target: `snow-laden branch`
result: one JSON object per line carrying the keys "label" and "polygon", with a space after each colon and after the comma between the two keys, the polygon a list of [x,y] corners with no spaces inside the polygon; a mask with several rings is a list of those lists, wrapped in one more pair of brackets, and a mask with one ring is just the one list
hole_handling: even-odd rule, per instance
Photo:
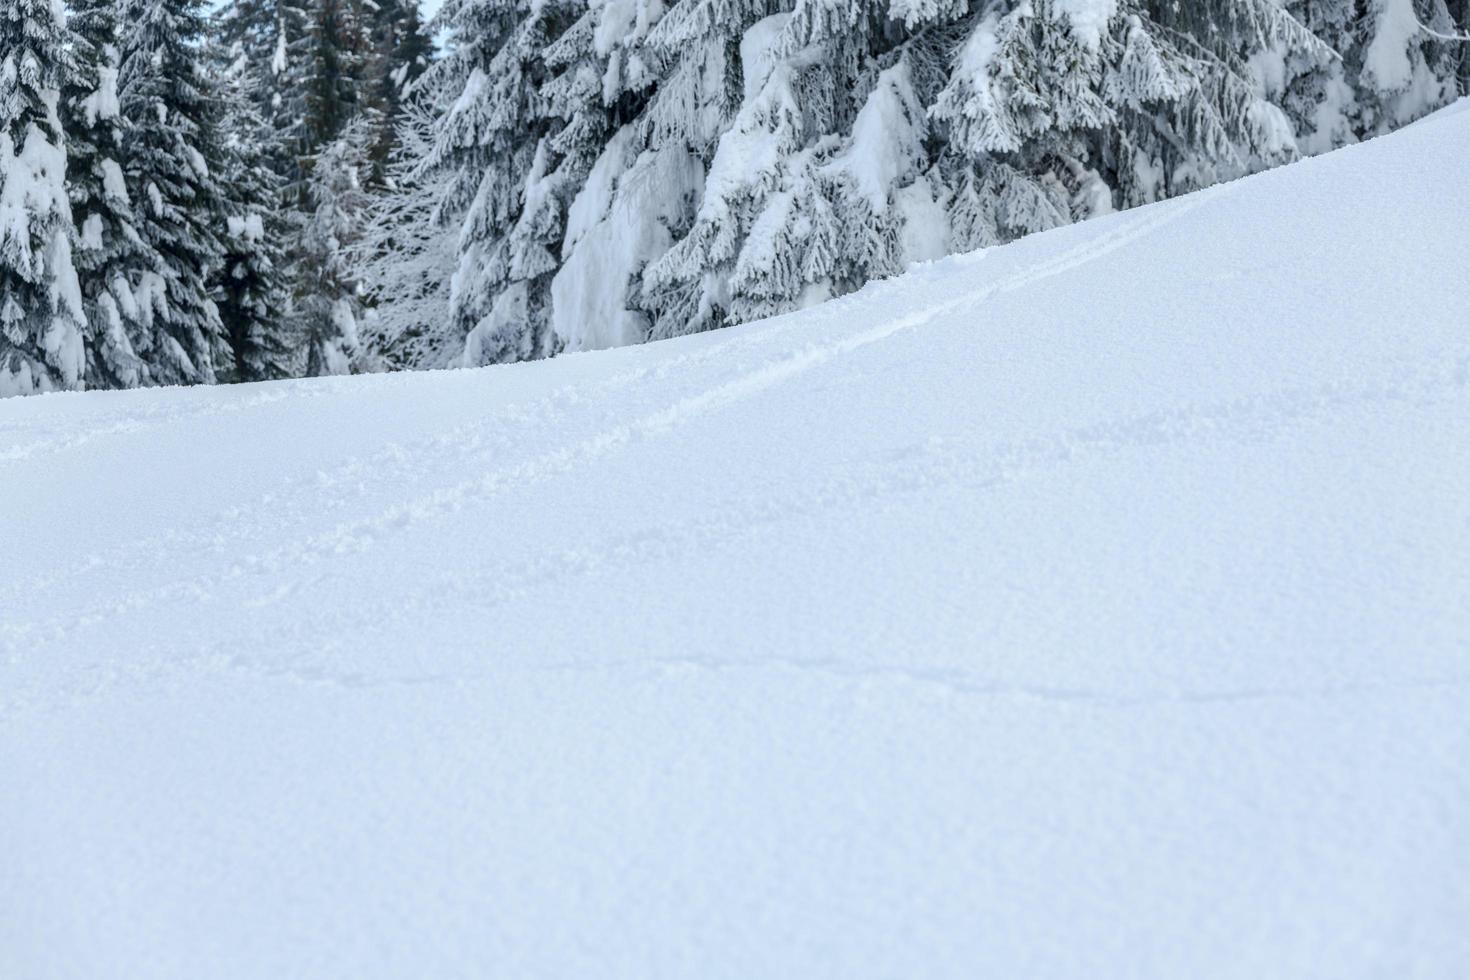
{"label": "snow-laden branch", "polygon": [[1434,38],[1455,43],[1470,43],[1470,35],[1452,34],[1443,33],[1430,28],[1421,21],[1417,20],[1416,14],[1416,22],[1420,30],[1426,34]]}

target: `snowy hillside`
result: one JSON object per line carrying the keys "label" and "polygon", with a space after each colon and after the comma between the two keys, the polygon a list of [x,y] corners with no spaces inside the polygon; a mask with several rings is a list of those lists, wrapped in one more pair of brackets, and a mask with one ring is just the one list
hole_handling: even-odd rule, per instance
{"label": "snowy hillside", "polygon": [[1397,135],[1210,191],[935,264],[803,313],[670,342],[479,371],[10,399],[0,414],[0,977],[1463,977],[1470,960],[1470,505],[1470,112],[1464,102]]}

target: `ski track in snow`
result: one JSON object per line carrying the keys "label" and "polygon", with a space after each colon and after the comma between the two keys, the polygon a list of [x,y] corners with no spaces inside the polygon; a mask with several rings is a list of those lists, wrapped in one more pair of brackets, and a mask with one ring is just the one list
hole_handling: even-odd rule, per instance
{"label": "ski track in snow", "polygon": [[[574,445],[560,447],[530,461],[441,488],[384,510],[372,518],[350,522],[262,555],[250,554],[236,560],[228,570],[178,581],[96,606],[65,622],[0,624],[1,649],[15,649],[40,642],[64,642],[73,630],[179,598],[207,601],[215,587],[249,573],[269,573],[274,577],[291,568],[302,568],[343,553],[360,554],[387,534],[401,533],[420,522],[443,517],[514,488],[564,475],[629,444],[665,433],[706,413],[750,397],[837,358],[951,314],[976,310],[993,297],[1061,275],[1134,243],[1230,189],[1225,186],[1161,208],[1141,209],[1113,232],[1013,274],[982,289],[824,344],[809,344],[765,362],[721,384],[697,392],[629,423],[620,423]],[[523,412],[496,412],[475,423],[429,439],[417,447],[391,447],[371,459],[373,464],[389,463],[399,471],[423,470],[426,460],[445,453],[463,462],[465,442],[488,435]],[[124,546],[120,557],[91,557],[67,577],[95,569],[113,570],[127,564],[127,555],[151,552],[159,547],[217,546],[223,538],[216,527],[192,535],[140,541]],[[801,321],[788,317],[764,323],[761,329],[675,363],[676,367],[715,362],[738,348],[776,340]],[[378,466],[351,459],[319,481],[328,484],[381,474]],[[613,392],[647,379],[648,371],[635,369],[605,383]],[[136,431],[120,425],[101,428],[62,446],[69,450],[98,435]],[[56,584],[56,578],[24,583],[18,591],[33,592]],[[564,405],[571,393],[562,390],[536,408]],[[266,511],[277,499],[274,495],[256,505]],[[268,404],[274,399],[249,399],[251,405]],[[277,587],[281,593],[295,591],[290,583]],[[222,523],[238,522],[238,514],[229,514]]]}

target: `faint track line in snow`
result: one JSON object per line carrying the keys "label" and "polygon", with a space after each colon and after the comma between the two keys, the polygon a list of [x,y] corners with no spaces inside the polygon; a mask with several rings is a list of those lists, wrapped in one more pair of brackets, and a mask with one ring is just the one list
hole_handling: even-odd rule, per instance
{"label": "faint track line in snow", "polygon": [[465,689],[515,678],[564,675],[640,675],[652,682],[699,674],[750,674],[776,672],[851,686],[859,699],[869,687],[906,686],[946,696],[1021,701],[1054,707],[1104,711],[1127,711],[1175,707],[1200,708],[1248,706],[1275,703],[1330,703],[1341,700],[1406,695],[1430,695],[1470,690],[1470,677],[1429,677],[1342,682],[1338,684],[1180,688],[1161,687],[1135,691],[998,680],[979,672],[948,667],[766,656],[746,658],[654,658],[634,660],[575,660],[546,663],[523,662],[485,671],[375,674],[323,664],[276,664],[246,657],[206,654],[182,659],[99,665],[75,673],[86,681],[61,688],[48,683],[45,698],[14,691],[0,705],[0,722],[27,713],[53,713],[84,705],[129,681],[150,685],[187,674],[230,673],[258,681],[287,683],[297,687],[354,692],[412,689]]}
{"label": "faint track line in snow", "polygon": [[[293,400],[312,400],[343,391],[339,378],[298,379],[262,385],[259,390],[241,397],[227,398],[215,396],[235,394],[230,388],[201,386],[189,390],[206,399],[202,404],[181,406],[150,404],[137,409],[126,406],[117,416],[109,416],[105,422],[77,430],[72,423],[50,429],[59,433],[0,447],[0,464],[26,461],[75,449],[107,436],[133,434],[200,418],[239,414]],[[675,370],[722,358],[732,350],[755,346],[792,329],[810,329],[810,322],[787,315],[730,329],[728,338],[691,352],[666,357],[654,363],[633,368],[594,383],[593,390],[616,389],[645,379],[664,377]],[[498,413],[493,411],[483,418],[441,434],[445,439],[493,420]],[[34,423],[0,420],[0,435],[28,430]],[[841,308],[862,293],[835,299],[829,306]],[[564,387],[549,394],[546,399],[564,397],[572,389]],[[868,289],[888,289],[889,281],[870,282]],[[125,398],[132,392],[107,392]]]}
{"label": "faint track line in snow", "polygon": [[1108,709],[1128,709],[1176,705],[1193,706],[1249,704],[1276,701],[1329,701],[1341,698],[1407,693],[1433,693],[1470,689],[1470,677],[1421,678],[1321,685],[1273,686],[1203,689],[1179,689],[1135,692],[998,681],[975,672],[949,668],[877,663],[861,663],[788,657],[760,657],[739,659],[668,658],[619,662],[573,661],[527,669],[555,673],[610,673],[635,670],[663,673],[738,673],[775,670],[851,684],[896,683],[935,689],[948,694],[994,698],[1012,698],[1049,704]]}

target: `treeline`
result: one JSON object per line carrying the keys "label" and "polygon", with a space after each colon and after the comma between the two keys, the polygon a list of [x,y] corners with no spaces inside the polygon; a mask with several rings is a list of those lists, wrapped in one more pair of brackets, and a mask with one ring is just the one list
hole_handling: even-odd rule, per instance
{"label": "treeline", "polygon": [[841,294],[918,262],[1166,198],[1395,129],[1470,89],[1470,0],[496,0],[449,0],[430,29],[443,41],[436,55],[410,0],[236,0],[209,21],[186,0],[78,0],[64,26],[48,0],[0,0],[5,98],[0,98],[0,393],[71,387],[115,387],[492,363],[671,336],[769,316]]}
{"label": "treeline", "polygon": [[389,192],[386,175],[406,91],[429,64],[430,48],[415,5],[389,0],[239,0],[210,20],[197,0],[72,0],[66,9],[52,0],[0,0],[0,307],[0,395],[63,389],[249,381],[349,371],[360,354],[356,320],[363,309],[348,257],[369,198]]}

